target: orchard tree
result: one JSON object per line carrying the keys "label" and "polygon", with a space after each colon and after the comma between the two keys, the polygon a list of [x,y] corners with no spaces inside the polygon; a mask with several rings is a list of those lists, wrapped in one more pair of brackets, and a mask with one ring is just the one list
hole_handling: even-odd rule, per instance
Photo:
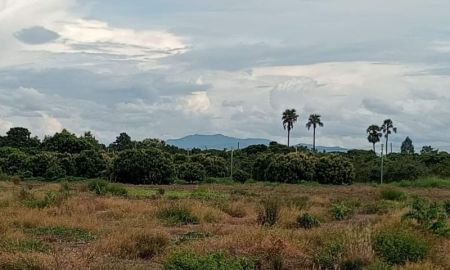
{"label": "orchard tree", "polygon": [[401,153],[404,154],[414,154],[414,146],[412,140],[408,137],[406,137],[406,138],[403,142],[401,146]]}

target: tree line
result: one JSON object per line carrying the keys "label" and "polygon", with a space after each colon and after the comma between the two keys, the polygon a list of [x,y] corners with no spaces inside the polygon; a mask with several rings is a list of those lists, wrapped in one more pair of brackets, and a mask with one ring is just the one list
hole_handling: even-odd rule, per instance
{"label": "tree line", "polygon": [[[78,136],[65,129],[41,140],[30,133],[26,128],[19,127],[10,129],[5,136],[0,136],[0,170],[3,178],[14,177],[46,181],[59,179],[76,180],[82,178],[104,178],[112,181],[137,184],[168,184],[178,181],[194,182],[211,181],[218,178],[231,177],[234,181],[244,182],[249,180],[258,181],[269,181],[289,183],[298,183],[304,181],[314,181],[326,184],[349,184],[355,181],[361,182],[378,181],[380,177],[379,158],[373,151],[352,150],[347,153],[321,153],[305,147],[293,147],[273,142],[268,145],[254,145],[233,151],[233,164],[231,164],[231,152],[227,150],[209,150],[195,149],[187,150],[168,145],[164,141],[152,138],[136,141],[126,133],[119,134],[114,142],[108,145],[101,144],[90,131]],[[450,154],[426,146],[418,153],[414,152],[412,141],[408,138],[402,146],[402,153],[389,153],[385,163],[385,180],[390,181],[408,180],[428,175],[434,175],[442,177],[450,177]],[[317,118],[311,117],[311,127],[319,126]],[[231,165],[233,165],[233,173],[231,176]]]}

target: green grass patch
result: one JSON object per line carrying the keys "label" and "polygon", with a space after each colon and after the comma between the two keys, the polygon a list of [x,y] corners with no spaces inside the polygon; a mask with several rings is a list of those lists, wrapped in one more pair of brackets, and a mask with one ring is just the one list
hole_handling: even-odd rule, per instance
{"label": "green grass patch", "polygon": [[380,195],[382,199],[386,200],[395,201],[404,201],[407,197],[406,193],[394,187],[392,187],[388,186],[390,187],[385,187],[380,191]]}
{"label": "green grass patch", "polygon": [[92,234],[87,230],[79,228],[66,227],[58,226],[53,226],[55,227],[49,226],[51,227],[46,227],[26,228],[23,230],[27,233],[29,233],[49,239],[62,241],[69,242],[86,242],[94,238]]}
{"label": "green grass patch", "polygon": [[173,205],[160,209],[157,213],[157,217],[162,220],[166,221],[169,224],[174,225],[178,225],[197,224],[198,222],[198,217],[192,214],[191,210],[186,207],[182,205]]}
{"label": "green grass patch", "polygon": [[222,252],[219,252],[204,256],[200,256],[196,254],[188,252],[183,252],[179,253],[176,253],[167,258],[163,264],[165,270],[179,270],[198,269],[221,270],[227,269],[228,270],[251,270],[256,269],[255,263],[251,260],[246,258],[238,258],[232,257],[227,255]]}
{"label": "green grass patch", "polygon": [[208,201],[209,200],[216,200],[223,199],[226,197],[225,194],[214,191],[202,187],[194,190],[193,190],[190,196],[191,198],[195,199]]}
{"label": "green grass patch", "polygon": [[44,242],[38,239],[30,238],[26,238],[24,239],[6,239],[0,240],[0,251],[11,252],[46,252],[50,250],[50,246]]}
{"label": "green grass patch", "polygon": [[448,179],[434,178],[426,178],[424,179],[420,179],[412,181],[402,181],[395,184],[399,186],[402,187],[423,188],[450,188],[450,180]]}

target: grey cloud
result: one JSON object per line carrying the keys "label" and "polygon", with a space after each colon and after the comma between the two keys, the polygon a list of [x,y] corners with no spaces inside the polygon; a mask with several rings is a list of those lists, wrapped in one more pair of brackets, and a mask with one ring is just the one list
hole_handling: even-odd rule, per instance
{"label": "grey cloud", "polygon": [[55,40],[59,38],[59,34],[55,32],[45,28],[41,26],[34,26],[34,27],[23,29],[15,34],[15,37],[19,40],[25,43],[34,45],[47,43]]}

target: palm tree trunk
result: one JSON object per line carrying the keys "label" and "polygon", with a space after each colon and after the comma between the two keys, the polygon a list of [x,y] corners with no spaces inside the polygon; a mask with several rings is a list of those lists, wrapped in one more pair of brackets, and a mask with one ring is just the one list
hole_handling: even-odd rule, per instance
{"label": "palm tree trunk", "polygon": [[314,126],[313,131],[313,147],[314,153],[316,150],[315,143],[315,139],[316,129]]}
{"label": "palm tree trunk", "polygon": [[287,145],[289,148],[290,144],[290,129],[288,129],[288,138]]}
{"label": "palm tree trunk", "polygon": [[386,135],[386,140],[385,151],[385,155],[389,154],[388,153],[388,135]]}
{"label": "palm tree trunk", "polygon": [[375,144],[374,142],[373,145],[373,150],[376,154]]}

